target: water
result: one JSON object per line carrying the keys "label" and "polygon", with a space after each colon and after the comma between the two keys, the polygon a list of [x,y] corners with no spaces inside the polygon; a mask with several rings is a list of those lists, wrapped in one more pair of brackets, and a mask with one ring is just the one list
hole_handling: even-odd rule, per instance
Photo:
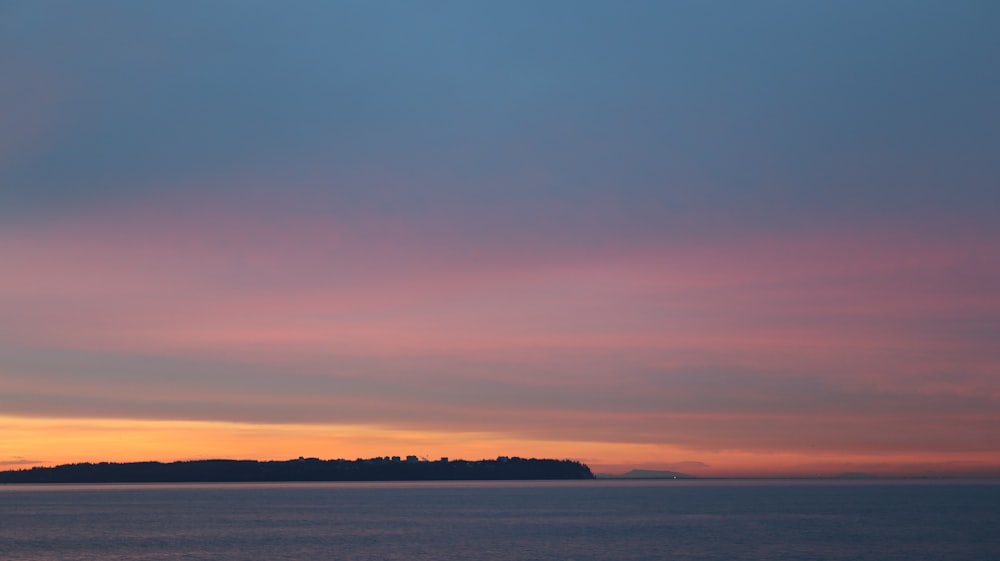
{"label": "water", "polygon": [[0,561],[280,560],[708,560],[895,560],[990,561],[1000,559],[1000,482],[892,481],[888,482],[630,481],[149,485],[85,486],[0,486]]}

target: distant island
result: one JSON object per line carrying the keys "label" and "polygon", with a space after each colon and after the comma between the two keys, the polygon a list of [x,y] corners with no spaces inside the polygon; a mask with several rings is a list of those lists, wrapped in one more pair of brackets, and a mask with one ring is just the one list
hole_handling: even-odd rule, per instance
{"label": "distant island", "polygon": [[0,484],[31,483],[111,483],[238,482],[373,481],[496,480],[521,480],[594,479],[589,466],[577,461],[510,457],[475,461],[441,459],[429,462],[412,456],[404,458],[394,456],[355,460],[306,458],[284,461],[233,460],[225,459],[182,461],[171,462],[81,463],[0,472]]}
{"label": "distant island", "polygon": [[693,479],[697,476],[671,471],[634,469],[630,471],[622,474],[597,474],[595,478],[604,479]]}

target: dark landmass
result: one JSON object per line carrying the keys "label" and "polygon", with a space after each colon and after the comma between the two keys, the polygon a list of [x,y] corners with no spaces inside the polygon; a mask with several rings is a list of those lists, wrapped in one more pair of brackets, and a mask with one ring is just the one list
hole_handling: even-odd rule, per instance
{"label": "dark landmass", "polygon": [[622,474],[597,474],[596,477],[603,479],[692,479],[697,477],[695,476],[678,472],[658,470],[646,470],[634,469],[630,471]]}
{"label": "dark landmass", "polygon": [[418,461],[412,457],[405,459],[387,457],[355,460],[324,460],[313,458],[283,461],[225,460],[201,460],[166,463],[156,462],[110,463],[80,463],[0,472],[0,483],[156,483],[179,482],[278,482],[301,481],[380,481],[593,479],[590,468],[579,462],[567,460],[509,458],[475,461],[458,460]]}
{"label": "dark landmass", "polygon": [[844,472],[834,476],[835,478],[850,479],[875,479],[881,476],[866,473],[864,472]]}

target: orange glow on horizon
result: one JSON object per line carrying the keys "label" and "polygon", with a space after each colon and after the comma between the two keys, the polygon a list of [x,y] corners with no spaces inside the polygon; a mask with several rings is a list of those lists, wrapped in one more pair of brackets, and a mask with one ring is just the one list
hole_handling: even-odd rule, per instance
{"label": "orange glow on horizon", "polygon": [[631,469],[669,470],[706,477],[831,476],[852,471],[880,475],[1000,475],[1000,452],[988,455],[959,453],[947,455],[919,453],[872,454],[801,451],[795,450],[766,452],[691,450],[669,445],[614,442],[526,440],[498,433],[476,432],[414,431],[363,425],[307,424],[271,424],[172,420],[79,419],[0,417],[0,471],[83,462],[177,461],[215,458],[281,460],[303,456],[327,459],[416,454],[433,460],[445,456],[455,459],[488,459],[501,455],[578,460],[588,464],[595,473],[622,473]]}

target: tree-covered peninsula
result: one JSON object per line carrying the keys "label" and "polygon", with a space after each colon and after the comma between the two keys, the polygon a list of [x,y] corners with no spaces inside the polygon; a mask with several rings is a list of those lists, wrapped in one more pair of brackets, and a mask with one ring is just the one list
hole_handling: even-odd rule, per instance
{"label": "tree-covered peninsula", "polygon": [[474,461],[441,459],[436,461],[419,460],[411,456],[405,459],[398,457],[380,457],[357,460],[304,458],[284,461],[228,460],[224,459],[169,462],[81,463],[0,472],[0,483],[118,483],[221,482],[372,481],[497,480],[523,480],[590,479],[595,478],[589,467],[581,462],[568,460],[507,458]]}

